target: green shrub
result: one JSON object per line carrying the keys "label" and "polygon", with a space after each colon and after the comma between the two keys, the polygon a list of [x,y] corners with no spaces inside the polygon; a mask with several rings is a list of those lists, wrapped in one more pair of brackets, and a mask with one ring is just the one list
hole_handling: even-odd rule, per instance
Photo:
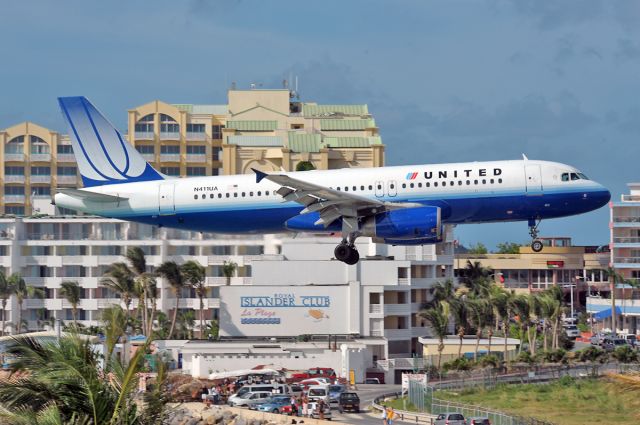
{"label": "green shrub", "polygon": [[612,354],[612,357],[622,363],[632,363],[638,361],[638,354],[633,348],[628,345],[624,345],[616,348]]}
{"label": "green shrub", "polygon": [[544,362],[559,363],[567,363],[567,351],[561,348],[557,350],[550,350],[542,352],[540,356]]}
{"label": "green shrub", "polygon": [[500,359],[495,355],[492,354],[481,357],[478,363],[482,367],[488,367],[497,368],[501,363]]}
{"label": "green shrub", "polygon": [[571,386],[575,384],[575,378],[569,375],[564,375],[566,376],[563,376],[556,382],[560,385],[566,387]]}
{"label": "green shrub", "polygon": [[471,369],[473,365],[473,362],[465,357],[460,357],[444,364],[442,367],[445,371],[453,370],[462,371],[466,371]]}
{"label": "green shrub", "polygon": [[529,363],[531,364],[535,362],[535,360],[528,351],[523,351],[516,357],[515,362],[520,363]]}
{"label": "green shrub", "polygon": [[577,352],[576,353],[576,357],[577,361],[582,362],[605,362],[608,356],[606,352],[598,347],[594,346],[590,346],[586,348]]}

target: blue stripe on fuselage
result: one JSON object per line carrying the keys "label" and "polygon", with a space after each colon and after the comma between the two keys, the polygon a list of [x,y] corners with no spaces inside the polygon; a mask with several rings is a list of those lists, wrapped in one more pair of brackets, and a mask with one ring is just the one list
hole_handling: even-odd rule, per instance
{"label": "blue stripe on fuselage", "polygon": [[[471,196],[451,197],[435,199],[410,200],[427,205],[441,207],[443,223],[452,224],[527,220],[531,218],[545,219],[569,216],[594,210],[606,204],[610,196],[609,191],[588,189],[576,192],[546,193],[535,196],[519,195]],[[180,229],[220,233],[269,233],[285,231],[285,221],[299,214],[303,207],[294,203],[276,204],[267,205],[238,205],[222,208],[183,210],[179,209],[176,215],[162,216],[116,216],[115,218]],[[398,202],[407,200],[399,196],[388,200]]]}

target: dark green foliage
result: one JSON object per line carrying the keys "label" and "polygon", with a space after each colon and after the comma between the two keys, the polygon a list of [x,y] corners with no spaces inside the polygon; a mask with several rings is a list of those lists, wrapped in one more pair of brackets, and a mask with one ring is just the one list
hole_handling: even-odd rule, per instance
{"label": "dark green foliage", "polygon": [[605,351],[598,347],[594,346],[590,346],[582,350],[576,352],[576,359],[580,362],[598,362],[603,363],[607,361],[608,355]]}
{"label": "dark green foliage", "polygon": [[305,171],[314,170],[317,168],[309,161],[300,161],[302,162],[298,162],[296,166],[296,171]]}
{"label": "dark green foliage", "polygon": [[612,357],[622,363],[633,363],[638,361],[638,354],[633,348],[628,345],[624,345],[616,348],[612,354]]}
{"label": "dark green foliage", "polygon": [[464,371],[471,370],[474,365],[473,361],[470,360],[465,357],[460,357],[448,362],[444,363],[442,367],[444,371],[452,371],[450,370]]}
{"label": "dark green foliage", "polygon": [[568,362],[566,350],[562,349],[552,350],[545,351],[539,354],[541,358],[544,362],[555,363],[564,363]]}

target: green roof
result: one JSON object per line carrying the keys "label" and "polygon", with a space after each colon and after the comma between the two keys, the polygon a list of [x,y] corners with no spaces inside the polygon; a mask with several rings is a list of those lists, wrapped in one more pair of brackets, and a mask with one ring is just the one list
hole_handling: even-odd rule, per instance
{"label": "green roof", "polygon": [[277,136],[228,136],[226,143],[241,146],[271,147],[280,147],[284,146],[284,142],[282,138]]}
{"label": "green roof", "polygon": [[288,138],[288,142],[289,148],[294,152],[319,152],[320,148],[322,148],[322,136],[316,133],[314,134],[305,133],[289,132]]}
{"label": "green roof", "polygon": [[226,127],[229,128],[241,131],[272,131],[276,130],[277,126],[277,121],[265,120],[238,120],[234,121],[227,121]]}
{"label": "green roof", "polygon": [[337,114],[362,116],[363,115],[368,115],[368,107],[366,104],[360,105],[321,105],[304,103],[302,106],[303,115],[307,117],[312,116],[329,116]]}
{"label": "green roof", "polygon": [[339,131],[364,130],[368,128],[372,128],[376,127],[374,119],[321,119],[320,124],[321,130],[326,131],[332,131],[330,130]]}
{"label": "green roof", "polygon": [[373,145],[383,144],[379,136],[372,136],[368,137],[324,137],[324,146],[328,148],[367,148]]}

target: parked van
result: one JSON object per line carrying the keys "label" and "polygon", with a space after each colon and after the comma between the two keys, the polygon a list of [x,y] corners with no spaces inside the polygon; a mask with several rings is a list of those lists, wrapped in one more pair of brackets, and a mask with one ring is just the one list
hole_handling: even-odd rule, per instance
{"label": "parked van", "polygon": [[313,385],[308,387],[307,393],[307,397],[310,401],[323,399],[326,404],[329,405],[330,401],[329,389],[329,385]]}
{"label": "parked van", "polygon": [[236,393],[231,395],[230,397],[241,397],[245,394],[249,392],[268,392],[272,394],[289,394],[289,387],[285,384],[254,384],[250,385],[246,385],[240,388]]}

